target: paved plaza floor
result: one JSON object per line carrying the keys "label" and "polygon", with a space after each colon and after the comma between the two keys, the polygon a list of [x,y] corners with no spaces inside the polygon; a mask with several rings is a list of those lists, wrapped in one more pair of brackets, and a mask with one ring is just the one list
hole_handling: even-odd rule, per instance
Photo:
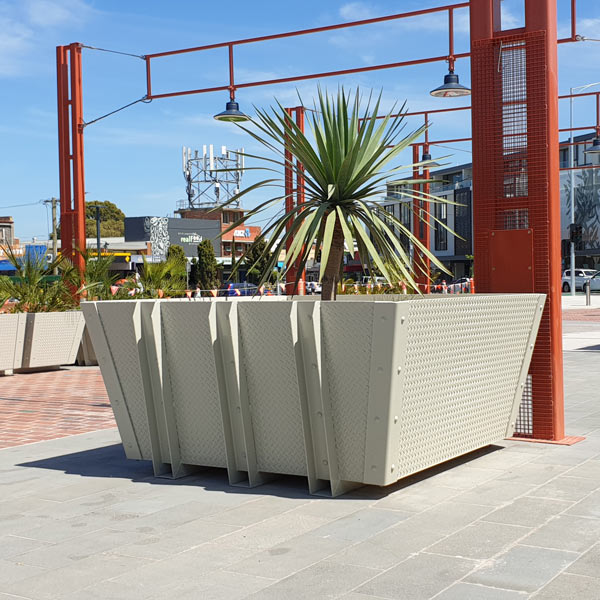
{"label": "paved plaza floor", "polygon": [[[271,600],[321,599],[370,600],[382,599],[435,600],[600,599],[600,354],[596,347],[600,323],[569,321],[565,323],[565,371],[567,434],[587,437],[573,446],[504,441],[383,489],[368,486],[336,499],[311,497],[302,478],[286,477],[255,489],[229,487],[224,470],[210,469],[176,481],[153,477],[150,463],[125,460],[115,428],[0,449],[0,599],[65,600],[173,599],[234,600],[243,598]],[[46,382],[47,392],[59,396],[61,391]],[[0,398],[10,378],[6,378],[0,381]],[[85,402],[106,403],[94,395]]]}

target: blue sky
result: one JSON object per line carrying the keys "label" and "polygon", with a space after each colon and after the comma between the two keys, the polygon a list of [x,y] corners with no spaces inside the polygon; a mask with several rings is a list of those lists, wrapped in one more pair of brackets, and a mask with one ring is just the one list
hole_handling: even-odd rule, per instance
{"label": "blue sky", "polygon": [[[276,0],[215,2],[147,0],[0,0],[0,167],[1,179],[0,214],[15,217],[17,235],[23,239],[47,237],[47,209],[38,201],[58,194],[56,119],[55,46],[76,41],[92,46],[144,54],[276,33],[448,4],[438,0],[386,0],[355,2],[306,0],[301,3],[285,3]],[[138,104],[87,128],[85,142],[87,199],[114,201],[129,216],[172,214],[177,200],[185,198],[185,187],[181,172],[181,145],[199,148],[204,144],[258,150],[257,146],[233,125],[215,122],[211,117],[225,108],[226,94],[212,93]],[[362,66],[446,54],[447,37],[445,19],[435,16],[245,46],[236,51],[236,79],[241,82]],[[138,59],[89,50],[83,50],[84,114],[86,122],[145,95],[145,64]],[[469,99],[439,100],[429,96],[428,91],[440,84],[446,67],[442,63],[321,80],[321,85],[333,91],[340,85],[382,90],[385,108],[406,100],[411,111],[469,104]],[[227,55],[221,50],[153,62],[155,93],[227,84]],[[589,42],[559,46],[560,93],[566,93],[570,87],[600,80],[600,43]],[[267,106],[277,97],[284,105],[297,106],[296,86],[284,84],[238,91],[241,108],[252,114],[252,105]],[[468,112],[435,118],[431,131],[432,138],[444,139],[470,136]],[[600,39],[600,1],[578,0],[578,33]],[[464,9],[456,13],[456,52],[468,51],[468,14]],[[471,161],[467,144],[431,150],[434,156],[450,154],[450,163]],[[592,104],[581,102],[576,109],[576,125],[592,124],[595,117]],[[558,0],[560,37],[569,35],[568,0]],[[506,23],[519,22],[519,0],[504,0]],[[306,105],[312,103],[317,82],[301,82],[297,87]],[[469,83],[469,61],[461,60],[455,69],[463,82]],[[265,194],[260,191],[244,200],[245,208],[253,207]],[[561,102],[562,126],[567,125],[568,105]],[[255,178],[248,174],[243,182],[247,187]],[[407,126],[416,128],[420,123],[412,120]]]}

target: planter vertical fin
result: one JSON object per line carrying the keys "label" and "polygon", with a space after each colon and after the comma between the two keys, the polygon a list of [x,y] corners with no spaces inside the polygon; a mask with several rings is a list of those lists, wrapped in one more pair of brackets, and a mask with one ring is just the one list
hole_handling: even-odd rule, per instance
{"label": "planter vertical fin", "polygon": [[22,365],[26,325],[26,314],[0,314],[0,372],[11,371],[15,369],[19,369]]}

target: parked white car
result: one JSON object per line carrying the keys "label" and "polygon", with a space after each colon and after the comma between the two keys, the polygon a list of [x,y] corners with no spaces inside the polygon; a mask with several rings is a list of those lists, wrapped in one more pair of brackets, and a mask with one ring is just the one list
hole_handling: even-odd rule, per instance
{"label": "parked white car", "polygon": [[590,288],[592,292],[597,291],[595,292],[600,292],[600,271],[597,271],[590,279]]}
{"label": "parked white car", "polygon": [[[591,279],[592,277],[600,272],[592,269],[575,269],[575,290],[583,290],[583,285],[586,281]],[[571,291],[571,270],[567,270],[563,272],[562,283],[562,291],[567,293]],[[600,280],[596,279],[593,285],[599,285]],[[596,288],[592,287],[592,291]]]}

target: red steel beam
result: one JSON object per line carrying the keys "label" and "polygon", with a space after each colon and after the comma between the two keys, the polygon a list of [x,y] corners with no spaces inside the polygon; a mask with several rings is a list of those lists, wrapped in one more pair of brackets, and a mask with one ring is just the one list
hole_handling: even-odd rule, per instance
{"label": "red steel beam", "polygon": [[[277,78],[253,82],[237,83],[234,89],[239,89],[286,83],[337,76],[374,71],[439,62],[443,62],[448,60],[448,56],[437,56],[428,58],[375,65],[371,66],[302,75],[283,78]],[[213,92],[229,90],[230,85],[223,85],[207,88],[202,88],[165,93],[148,95],[148,99],[157,99]],[[464,58],[468,57],[470,53],[461,53],[454,56],[455,59]]]}
{"label": "red steel beam", "polygon": [[146,54],[146,59],[150,59],[187,53],[221,48],[225,47],[273,40],[318,33],[359,26],[379,23],[447,11],[451,9],[468,8],[470,4],[469,2],[465,2],[444,6],[431,8],[367,19],[338,24],[269,35],[212,44],[151,54]]}

